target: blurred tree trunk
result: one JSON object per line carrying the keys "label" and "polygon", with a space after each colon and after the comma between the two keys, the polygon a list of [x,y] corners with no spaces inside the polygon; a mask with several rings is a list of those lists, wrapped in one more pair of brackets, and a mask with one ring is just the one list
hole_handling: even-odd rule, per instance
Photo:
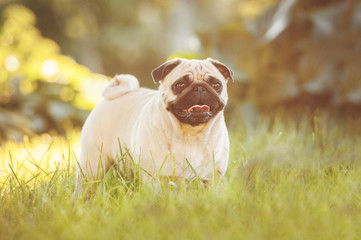
{"label": "blurred tree trunk", "polygon": [[171,11],[168,17],[169,25],[167,37],[168,39],[170,52],[191,51],[196,50],[197,38],[195,31],[195,26],[196,16],[197,10],[196,1],[192,0],[175,0],[172,7]]}
{"label": "blurred tree trunk", "polygon": [[79,53],[80,57],[80,62],[81,62],[91,70],[91,71],[99,73],[103,73],[104,71],[101,55],[99,51],[98,43],[94,42],[95,40],[96,39],[89,38],[86,36],[84,36],[77,41],[78,48],[80,49]]}

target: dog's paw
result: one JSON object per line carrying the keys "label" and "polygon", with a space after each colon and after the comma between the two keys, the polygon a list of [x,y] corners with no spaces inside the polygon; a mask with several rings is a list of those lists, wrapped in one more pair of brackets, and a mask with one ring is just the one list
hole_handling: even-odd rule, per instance
{"label": "dog's paw", "polygon": [[139,82],[138,80],[135,76],[127,74],[123,74],[119,75],[116,75],[109,83],[105,88],[102,93],[102,96],[106,99],[111,100],[123,95],[128,92],[136,89],[139,88]]}

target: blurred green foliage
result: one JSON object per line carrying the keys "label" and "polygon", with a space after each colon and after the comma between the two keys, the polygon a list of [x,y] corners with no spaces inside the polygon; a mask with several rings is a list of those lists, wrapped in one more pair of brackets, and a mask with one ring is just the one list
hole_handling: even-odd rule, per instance
{"label": "blurred green foliage", "polygon": [[141,79],[148,79],[147,85],[151,85],[150,71],[167,57],[168,52],[167,45],[167,14],[171,5],[171,1],[165,0],[139,0],[135,1],[123,0],[106,0],[102,1],[90,0],[53,0],[49,1],[37,0],[28,1],[24,0],[19,2],[33,11],[39,20],[37,26],[45,36],[55,40],[61,45],[61,49],[65,54],[70,55],[78,62],[86,66],[94,72],[101,73],[112,76],[117,73],[135,73]]}
{"label": "blurred green foliage", "polygon": [[53,41],[42,36],[39,30],[35,27],[36,17],[30,10],[21,5],[11,5],[2,11],[2,25],[0,33],[0,63],[0,88],[0,139],[18,139],[24,134],[40,133],[55,129],[64,129],[65,125],[81,124],[87,115],[85,110],[90,110],[99,99],[99,95],[94,90],[89,91],[91,85],[104,85],[106,77],[92,73],[86,68],[76,63],[72,59],[61,54],[59,46]]}

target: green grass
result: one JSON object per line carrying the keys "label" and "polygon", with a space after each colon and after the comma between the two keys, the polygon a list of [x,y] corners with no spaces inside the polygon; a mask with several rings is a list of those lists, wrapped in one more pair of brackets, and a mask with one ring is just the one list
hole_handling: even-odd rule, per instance
{"label": "green grass", "polygon": [[169,184],[165,182],[155,185],[120,178],[116,171],[111,171],[99,185],[95,192],[88,198],[74,196],[75,166],[79,148],[79,131],[70,131],[67,139],[45,135],[17,144],[9,142],[0,147],[0,239],[180,239],[359,239],[361,232],[361,122],[356,120],[333,120],[329,117],[321,115],[310,120],[304,119],[296,122],[279,118],[274,121],[264,118],[256,128],[241,126],[230,133],[231,139],[230,165],[226,176],[222,181],[210,184],[206,189],[196,184]]}

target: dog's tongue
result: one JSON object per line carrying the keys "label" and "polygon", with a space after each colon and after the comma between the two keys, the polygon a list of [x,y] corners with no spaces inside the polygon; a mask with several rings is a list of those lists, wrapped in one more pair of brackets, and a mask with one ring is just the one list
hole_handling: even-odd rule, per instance
{"label": "dog's tongue", "polygon": [[191,107],[188,109],[188,112],[200,111],[204,112],[208,112],[210,111],[210,107],[206,105],[195,105]]}

